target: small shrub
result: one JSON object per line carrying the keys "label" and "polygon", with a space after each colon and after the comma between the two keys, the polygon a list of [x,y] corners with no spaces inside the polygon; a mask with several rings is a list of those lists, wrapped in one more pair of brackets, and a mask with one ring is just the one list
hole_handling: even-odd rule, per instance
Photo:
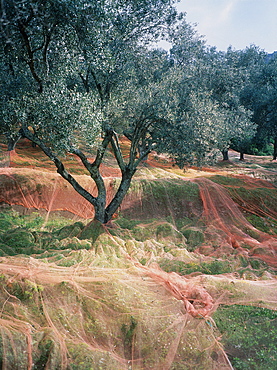
{"label": "small shrub", "polygon": [[132,234],[136,240],[140,241],[144,241],[150,239],[151,239],[154,237],[155,233],[151,227],[146,227],[143,225],[138,225],[133,229],[133,233]]}
{"label": "small shrub", "polygon": [[189,218],[188,217],[184,217],[176,220],[175,221],[176,226],[179,230],[186,226],[191,225],[193,221]]}
{"label": "small shrub", "polygon": [[256,259],[250,259],[249,262],[252,268],[257,270],[260,269],[262,264],[261,261],[260,261]]}
{"label": "small shrub", "polygon": [[188,244],[190,248],[187,248],[191,251],[192,251],[196,248],[195,247],[203,243],[205,239],[204,240],[204,235],[202,231],[194,228],[185,228],[181,229],[182,234],[186,237],[187,241]]}
{"label": "small shrub", "polygon": [[16,281],[10,284],[8,288],[8,289],[10,293],[11,294],[15,296],[22,301],[33,300],[35,295],[39,292],[43,291],[43,286],[39,285],[27,280],[24,280],[20,281]]}
{"label": "small shrub", "polygon": [[13,249],[15,253],[24,253],[24,249],[34,246],[35,242],[34,235],[25,228],[21,228],[19,227],[17,228],[9,231],[3,234],[1,238],[2,238],[2,242]]}
{"label": "small shrub", "polygon": [[56,232],[57,238],[60,240],[70,237],[74,237],[81,233],[82,229],[83,231],[84,226],[82,222],[77,222],[73,224],[65,226]]}
{"label": "small shrub", "polygon": [[163,239],[164,238],[168,238],[172,237],[174,239],[182,239],[182,234],[177,231],[171,224],[167,223],[160,223],[156,228],[156,236],[157,240]]}
{"label": "small shrub", "polygon": [[9,220],[8,219],[3,217],[3,219],[1,216],[0,221],[0,231],[6,231],[12,228],[13,227],[13,223]]}
{"label": "small shrub", "polygon": [[137,225],[142,222],[140,221],[134,220],[130,220],[122,217],[122,218],[117,219],[115,223],[121,227],[122,228],[131,230]]}

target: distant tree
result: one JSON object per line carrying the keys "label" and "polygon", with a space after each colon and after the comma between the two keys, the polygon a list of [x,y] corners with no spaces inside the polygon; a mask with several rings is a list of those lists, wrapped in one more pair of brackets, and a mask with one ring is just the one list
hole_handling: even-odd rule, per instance
{"label": "distant tree", "polygon": [[257,48],[252,50],[251,54],[248,52],[246,63],[248,63],[248,69],[249,77],[241,93],[241,100],[245,107],[252,110],[253,114],[252,120],[257,126],[257,131],[254,137],[248,145],[247,150],[251,154],[266,152],[273,142],[273,159],[277,159],[277,122],[276,118],[277,98],[277,57],[268,58],[266,53]]}
{"label": "distant tree", "polygon": [[[191,130],[193,133],[190,137],[200,136],[196,141],[200,147],[198,155],[195,145],[193,152],[188,148],[191,147],[187,144],[188,151],[199,162],[200,157],[204,160],[215,157],[216,150],[223,153],[224,159],[228,159],[228,149],[233,141],[240,142],[241,149],[243,142],[242,137],[247,138],[251,138],[255,132],[255,125],[251,120],[251,112],[243,106],[240,100],[240,93],[247,78],[247,73],[243,67],[237,62],[237,54],[230,48],[226,53],[222,52],[218,52],[215,48],[208,48],[202,38],[196,32],[192,26],[184,23],[172,35],[173,46],[171,50],[171,56],[175,65],[182,70],[183,78],[180,88],[185,91],[195,92],[193,97],[195,113],[193,121],[198,122]],[[199,127],[199,123],[204,117],[206,117]],[[197,105],[199,108],[197,112]]]}
{"label": "distant tree", "polygon": [[266,137],[269,143],[272,139],[273,145],[273,160],[277,160],[277,58],[276,56],[267,62],[266,61],[259,77],[259,84],[260,96],[255,96],[256,100],[255,111],[257,112],[256,116],[258,120],[259,124],[259,132],[262,138]]}
{"label": "distant tree", "polygon": [[212,93],[212,97],[220,106],[225,111],[226,117],[225,125],[226,129],[223,133],[224,141],[222,140],[223,144],[220,149],[223,155],[223,159],[228,159],[228,149],[236,144],[241,156],[240,158],[243,159],[243,153],[246,147],[255,134],[256,130],[256,126],[252,119],[253,112],[249,108],[244,106],[241,97],[241,93],[249,78],[250,67],[254,61],[249,57],[257,51],[251,47],[245,50],[234,50],[230,47],[226,52],[215,53],[212,49],[210,55],[212,61],[208,84]]}

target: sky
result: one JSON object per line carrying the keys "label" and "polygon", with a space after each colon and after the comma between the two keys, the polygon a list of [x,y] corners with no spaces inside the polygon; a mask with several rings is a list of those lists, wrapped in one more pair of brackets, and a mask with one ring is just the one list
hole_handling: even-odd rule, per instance
{"label": "sky", "polygon": [[178,10],[187,13],[186,18],[187,22],[192,24],[197,23],[196,28],[200,35],[204,35],[208,45],[217,47],[217,50],[221,50],[226,51],[230,44],[235,50],[244,49],[252,44],[254,44],[269,53],[277,50],[277,0],[181,0],[177,5]]}

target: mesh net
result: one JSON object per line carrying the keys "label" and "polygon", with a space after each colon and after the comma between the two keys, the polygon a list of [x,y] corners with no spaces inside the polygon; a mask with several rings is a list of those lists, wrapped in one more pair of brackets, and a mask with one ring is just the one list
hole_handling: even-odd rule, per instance
{"label": "mesh net", "polygon": [[[191,255],[185,249],[175,246],[174,253],[166,252],[169,245],[181,243],[177,228],[179,220],[190,219],[196,222],[197,230],[203,230],[205,242],[194,250],[201,253],[208,245],[210,255],[218,258],[229,255],[257,257],[276,268],[276,235],[258,230],[245,218],[247,212],[276,220],[276,197],[273,185],[265,181],[239,176],[234,183],[230,177],[225,185],[216,183],[213,178],[199,178],[187,181],[187,175],[176,170],[168,170],[168,161],[162,169],[146,167],[139,172],[121,207],[121,214],[141,221],[147,218],[157,217],[172,221],[176,239],[170,241],[166,233],[161,236],[163,243],[157,240],[159,235],[155,233],[155,240],[148,240],[142,235],[144,241],[124,240],[107,233],[100,235],[91,250],[54,252],[30,257],[2,257],[0,265],[0,296],[1,306],[0,327],[1,333],[0,352],[3,369],[92,369],[139,370],[156,369],[160,370],[199,369],[232,369],[231,365],[220,341],[220,337],[212,316],[219,305],[252,305],[277,310],[276,279],[257,281],[240,279],[235,273],[215,276],[201,275],[182,277],[175,273],[167,273],[158,267],[159,258],[189,262],[210,257]],[[82,198],[57,174],[49,161],[45,160],[45,168],[33,169],[40,160],[32,157],[35,148],[28,148],[31,152],[30,161],[21,155],[20,146],[18,152],[11,152],[7,161],[13,168],[1,167],[0,172],[0,202],[19,205],[29,209],[44,209],[49,213],[58,210],[68,211],[72,214],[88,219],[93,217],[93,207]],[[70,167],[76,171],[76,177],[87,190],[96,196],[96,190],[90,178],[78,171],[79,165],[73,157]],[[103,167],[109,202],[116,186],[117,170]],[[254,195],[251,199],[241,195],[241,186]],[[152,157],[147,165],[155,166]],[[143,266],[139,262],[144,259],[147,263]],[[17,168],[23,165],[30,168]],[[200,175],[196,170],[194,177]],[[150,230],[151,225],[144,228]]]}
{"label": "mesh net", "polygon": [[[49,212],[60,210],[69,212],[85,219],[93,218],[94,212],[92,205],[83,198],[68,184],[57,174],[36,170],[24,169],[2,168],[0,171],[0,202],[15,205],[20,205],[28,209],[43,209]],[[75,176],[83,187],[93,195],[97,195],[97,190],[92,180],[87,175],[77,175]],[[113,178],[106,178],[108,189],[113,181]],[[108,202],[112,193],[108,193]]]}
{"label": "mesh net", "polygon": [[[223,254],[238,254],[260,258],[272,267],[277,268],[276,255],[277,245],[275,232],[265,233],[254,227],[247,219],[244,212],[259,215],[267,219],[268,217],[277,224],[277,200],[274,186],[267,181],[243,177],[239,177],[245,190],[244,199],[239,191],[241,187],[231,186],[232,198],[226,188],[210,179],[205,177],[192,179],[193,183],[197,184],[196,188],[192,188],[191,181],[172,174],[172,178],[151,181],[137,178],[133,183],[132,188],[125,198],[119,210],[124,216],[143,220],[149,218],[170,218],[176,223],[180,219],[187,217],[196,220],[204,231],[206,243],[214,248],[208,252],[215,257],[219,257]],[[32,169],[14,168],[1,168],[0,173],[0,202],[20,205],[28,209],[43,209],[49,212],[61,210],[86,219],[93,219],[94,213],[92,205],[83,198],[57,174]],[[94,195],[98,194],[94,183],[88,175],[75,175],[76,179],[80,182],[82,186]],[[106,177],[105,181],[107,189],[107,203],[111,200],[116,188],[117,180],[112,177]],[[203,244],[197,251],[202,252],[204,248]],[[248,190],[254,195],[249,199]],[[161,176],[165,175],[162,171]]]}
{"label": "mesh net", "polygon": [[[269,203],[271,206],[262,207],[265,200],[264,193],[262,193],[263,201],[255,198],[250,202],[245,203],[245,199],[240,198],[237,192],[233,198],[236,198],[238,203],[235,203],[224,187],[221,186],[206,178],[201,178],[193,180],[198,184],[203,205],[202,219],[207,227],[206,230],[206,240],[214,241],[217,240],[221,247],[216,249],[211,255],[218,256],[224,251],[224,247],[227,245],[232,247],[229,252],[236,250],[236,253],[258,257],[273,267],[277,267],[277,257],[276,259],[277,246],[276,235],[271,235],[261,231],[256,228],[247,220],[238,204],[242,205],[243,209],[249,212],[265,216],[270,215],[273,220],[277,220],[276,216],[276,205],[272,198],[275,193],[269,195]],[[275,186],[264,180],[242,177],[246,183],[246,189],[257,189],[262,188],[275,190]],[[236,188],[232,187],[233,191]]]}
{"label": "mesh net", "polygon": [[[212,313],[220,303],[231,304],[245,302],[254,303],[260,295],[261,282],[248,282],[236,279],[232,276],[200,276],[187,279],[175,274],[162,272],[156,265],[143,266],[129,257],[123,249],[119,259],[119,248],[116,253],[98,253],[97,257],[93,251],[72,252],[62,258],[58,256],[42,260],[14,257],[4,258],[0,264],[1,278],[1,309],[2,367],[24,369],[38,368],[53,369],[67,369],[74,365],[77,369],[184,369],[191,369],[198,365],[204,369],[228,369],[232,368],[220,342],[219,334],[211,317]],[[263,293],[264,305],[277,309],[276,281],[263,282]],[[121,259],[125,253],[124,266],[116,267]],[[108,260],[110,267],[104,267]]]}

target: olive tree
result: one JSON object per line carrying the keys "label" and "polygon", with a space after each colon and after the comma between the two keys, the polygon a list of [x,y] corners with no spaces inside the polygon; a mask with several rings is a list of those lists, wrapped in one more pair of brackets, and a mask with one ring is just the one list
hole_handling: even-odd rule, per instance
{"label": "olive tree", "polygon": [[253,120],[257,125],[257,133],[249,146],[252,151],[258,150],[263,153],[265,147],[273,144],[273,159],[276,160],[277,156],[277,119],[276,115],[277,99],[277,59],[275,55],[269,56],[262,51],[256,48],[254,53],[252,50],[251,58],[252,56],[251,65],[250,76],[242,92],[241,97],[245,106],[253,111]]}
{"label": "olive tree", "polygon": [[[229,140],[231,107],[225,100],[216,99],[209,83],[210,57],[204,42],[176,11],[172,0],[131,0],[126,3],[119,0],[88,1],[84,0],[1,0],[1,27],[0,72],[3,89],[0,100],[1,124],[0,133],[5,133],[12,147],[19,137],[25,137],[40,147],[56,166],[58,172],[82,196],[95,208],[95,219],[102,223],[107,223],[119,207],[130,186],[131,181],[138,167],[151,151],[166,152],[172,155],[178,165],[183,166],[186,162],[201,164],[215,156],[216,150]],[[75,154],[86,168],[97,187],[97,196],[92,195],[66,170],[61,155],[67,152]],[[121,180],[111,201],[107,205],[107,191],[100,167],[110,147],[121,171]],[[160,37],[166,37],[174,43],[170,56],[162,50],[151,50],[151,46]],[[128,157],[123,157],[118,135],[125,135],[130,141]]]}
{"label": "olive tree", "polygon": [[[141,98],[134,108],[133,103],[138,84],[143,85],[135,72],[143,51],[144,56],[149,58],[145,47],[165,34],[166,30],[178,19],[172,0],[130,1],[126,4],[119,0],[97,2],[82,0],[32,0],[27,2],[23,0],[3,1],[1,3],[1,40],[0,61],[2,68],[1,80],[5,82],[0,103],[1,109],[1,132],[7,136],[11,147],[20,136],[27,138],[40,147],[56,166],[59,174],[73,186],[75,190],[91,203],[95,211],[95,218],[102,223],[108,222],[121,203],[124,196],[129,188],[131,180],[139,164],[154,147],[154,142],[151,138],[152,127],[162,119],[160,110],[154,109],[156,96],[156,87],[146,82],[143,89],[144,102]],[[121,181],[114,197],[109,204],[106,204],[106,190],[100,167],[108,147],[111,146],[122,174]],[[95,197],[85,190],[65,168],[60,155],[65,152],[70,152],[78,156],[96,184],[98,193]],[[127,162],[123,158],[117,134],[125,131],[130,139],[130,152]],[[91,161],[78,143],[84,139],[95,150],[95,160]],[[144,140],[144,151],[139,150],[142,144]],[[155,75],[155,63],[152,70]]]}
{"label": "olive tree", "polygon": [[[218,151],[226,155],[231,144],[236,140],[242,147],[244,139],[253,137],[255,130],[255,125],[251,120],[251,111],[245,108],[240,101],[240,93],[247,78],[247,71],[239,63],[235,64],[234,60],[237,54],[230,49],[226,52],[219,52],[214,48],[207,47],[203,37],[199,36],[193,26],[184,22],[176,27],[169,35],[173,45],[170,52],[175,68],[179,70],[179,80],[175,95],[178,101],[176,112],[177,131],[168,132],[172,137],[172,142],[177,141],[178,145],[169,149],[171,153],[174,148],[179,151],[175,155],[180,163],[189,163],[193,161],[199,165],[215,158]],[[176,140],[173,135],[184,135],[184,140]]]}

